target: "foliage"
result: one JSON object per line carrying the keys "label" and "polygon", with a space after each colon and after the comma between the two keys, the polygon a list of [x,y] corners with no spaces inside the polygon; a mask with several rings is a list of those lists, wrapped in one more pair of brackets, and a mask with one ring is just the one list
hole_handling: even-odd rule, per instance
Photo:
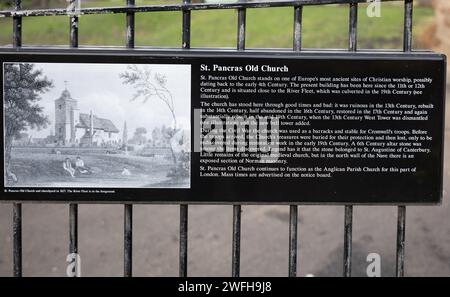
{"label": "foliage", "polygon": [[173,96],[166,86],[167,80],[165,76],[157,72],[153,73],[151,69],[146,66],[140,67],[137,65],[128,65],[126,71],[120,74],[120,78],[122,78],[124,84],[133,86],[136,91],[131,100],[133,101],[141,98],[144,103],[153,98],[156,98],[162,101],[169,109],[174,123],[174,129],[177,125]]}
{"label": "foliage", "polygon": [[43,108],[37,104],[41,99],[40,95],[46,92],[53,87],[52,83],[48,78],[44,76],[41,70],[36,70],[33,64],[21,63],[15,63],[13,64],[4,64],[4,109],[5,131],[5,159],[8,169],[9,167],[10,155],[12,144],[14,138],[20,138],[22,132],[29,128],[34,129],[45,128],[49,122],[47,117],[43,113]]}
{"label": "foliage", "polygon": [[178,160],[178,161],[175,167],[171,168],[168,173],[167,176],[173,178],[182,178],[189,177],[190,175],[190,154],[187,152],[181,152],[183,153],[179,153]]}
{"label": "foliage", "polygon": [[137,127],[132,138],[129,142],[131,144],[144,144],[148,141],[147,140],[146,136],[147,132],[146,128],[142,127]]}
{"label": "foliage", "polygon": [[[126,71],[120,74],[124,84],[133,86],[135,93],[131,100],[141,99],[143,103],[146,103],[153,98],[158,99],[166,105],[170,111],[173,121],[173,127],[167,127],[163,126],[160,130],[154,130],[152,134],[154,142],[158,137],[164,144],[168,143],[171,151],[174,166],[169,172],[168,177],[176,178],[181,177],[185,177],[189,170],[185,168],[189,167],[189,162],[186,162],[186,152],[179,153],[175,152],[172,143],[173,137],[180,131],[177,127],[177,122],[173,97],[171,93],[166,86],[167,80],[165,76],[157,72],[153,73],[149,67],[145,66],[140,67],[136,65],[129,65]],[[142,140],[142,136],[148,132],[142,130],[138,131],[136,130],[134,138],[139,136]]]}
{"label": "foliage", "polygon": [[153,145],[159,147],[170,147],[170,141],[174,134],[174,129],[166,126],[164,124],[160,127],[156,127],[152,130],[151,135]]}
{"label": "foliage", "polygon": [[14,1],[12,0],[4,0],[0,2],[0,9],[12,9],[14,5]]}

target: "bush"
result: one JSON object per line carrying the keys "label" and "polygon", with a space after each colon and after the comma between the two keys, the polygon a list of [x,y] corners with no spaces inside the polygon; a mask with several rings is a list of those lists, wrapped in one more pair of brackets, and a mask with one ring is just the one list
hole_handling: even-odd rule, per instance
{"label": "bush", "polygon": [[12,0],[4,0],[0,2],[0,9],[12,9],[13,7],[13,5],[14,1]]}
{"label": "bush", "polygon": [[176,165],[168,171],[167,177],[176,178],[185,178],[190,176],[190,153],[186,152],[181,152],[176,155],[177,161]]}

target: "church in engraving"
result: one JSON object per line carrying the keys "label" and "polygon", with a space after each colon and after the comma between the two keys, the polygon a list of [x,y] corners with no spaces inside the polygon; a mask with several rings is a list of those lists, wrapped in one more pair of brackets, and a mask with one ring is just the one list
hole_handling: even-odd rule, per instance
{"label": "church in engraving", "polygon": [[67,146],[94,147],[104,147],[120,145],[121,141],[119,135],[119,131],[111,120],[96,116],[92,110],[88,113],[81,113],[78,108],[78,103],[76,99],[72,98],[71,94],[66,88],[58,99],[55,100],[55,139],[58,145]]}

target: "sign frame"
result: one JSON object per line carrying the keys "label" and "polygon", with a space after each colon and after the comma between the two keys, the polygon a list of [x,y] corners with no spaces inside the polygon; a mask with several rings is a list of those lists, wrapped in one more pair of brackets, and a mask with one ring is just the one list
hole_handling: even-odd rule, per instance
{"label": "sign frame", "polygon": [[[419,60],[440,61],[442,66],[446,66],[446,55],[438,54],[427,51],[416,51],[407,53],[398,51],[364,51],[352,52],[333,50],[292,52],[287,50],[248,50],[244,52],[232,50],[199,50],[195,49],[183,50],[166,50],[162,49],[154,50],[143,49],[101,48],[87,48],[73,49],[53,47],[49,48],[41,48],[0,48],[0,62],[9,61],[13,62],[98,63],[111,63],[116,64],[131,63],[142,64],[161,61],[170,64],[179,64],[184,60],[206,58],[221,59],[225,58],[266,59],[306,59],[323,60],[327,59],[346,60]],[[442,203],[443,191],[443,185],[445,120],[446,73],[444,69],[442,73],[442,98],[436,98],[442,101],[442,110],[438,111],[442,119],[442,135],[440,151],[441,164],[439,169],[439,199],[433,202],[423,201],[395,201],[391,202],[359,201],[340,201],[336,202],[330,201],[280,201],[267,199],[259,201],[240,200],[230,201],[199,200],[193,199],[181,200],[176,198],[184,195],[182,191],[189,191],[189,189],[152,189],[146,196],[154,195],[161,198],[150,199],[142,198],[144,194],[137,199],[135,189],[128,189],[116,194],[113,199],[107,195],[102,198],[96,194],[94,199],[86,196],[89,194],[54,194],[20,193],[8,194],[6,198],[1,198],[0,203],[18,202],[23,203],[69,203],[122,204],[126,203],[139,204],[178,204],[182,203],[197,204],[256,204],[323,205],[426,205],[438,205]],[[1,76],[3,94],[3,72]],[[193,133],[193,121],[191,127],[191,136]],[[3,99],[2,101],[2,119],[3,117]],[[194,172],[191,165],[191,177]],[[4,178],[1,186],[4,188]],[[4,144],[2,139],[2,150]]]}

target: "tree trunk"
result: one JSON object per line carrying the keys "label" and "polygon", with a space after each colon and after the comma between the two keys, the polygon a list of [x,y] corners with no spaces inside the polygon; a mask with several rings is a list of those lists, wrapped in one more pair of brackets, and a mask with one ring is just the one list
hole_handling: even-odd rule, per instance
{"label": "tree trunk", "polygon": [[170,148],[172,156],[172,159],[175,165],[177,165],[177,161],[176,156],[171,144],[170,143]]}
{"label": "tree trunk", "polygon": [[14,135],[16,135],[17,131],[17,128],[16,128],[8,126],[6,127],[5,140],[5,165],[4,163],[5,169],[10,170],[10,166],[12,146],[13,145]]}
{"label": "tree trunk", "polygon": [[10,169],[11,152],[12,148],[12,139],[9,138],[11,137],[5,137],[5,168],[8,172]]}
{"label": "tree trunk", "polygon": [[172,143],[171,141],[174,136],[175,136],[177,128],[177,123],[176,116],[173,109],[171,108],[169,108],[174,122],[174,126],[173,131],[174,129],[174,134],[172,136],[169,141],[169,145],[171,150],[172,158],[175,165],[177,165],[177,162],[175,153],[172,147]]}

